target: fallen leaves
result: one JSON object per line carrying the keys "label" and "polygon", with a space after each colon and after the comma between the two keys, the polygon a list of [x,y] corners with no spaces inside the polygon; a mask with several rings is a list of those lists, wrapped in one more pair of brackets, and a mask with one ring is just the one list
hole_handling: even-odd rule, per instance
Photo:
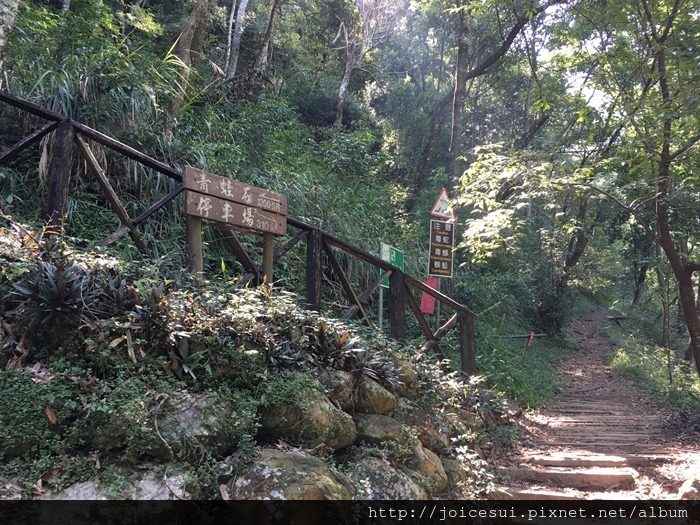
{"label": "fallen leaves", "polygon": [[55,412],[51,406],[47,405],[46,408],[46,414],[48,418],[52,425],[56,425],[57,423],[57,418]]}

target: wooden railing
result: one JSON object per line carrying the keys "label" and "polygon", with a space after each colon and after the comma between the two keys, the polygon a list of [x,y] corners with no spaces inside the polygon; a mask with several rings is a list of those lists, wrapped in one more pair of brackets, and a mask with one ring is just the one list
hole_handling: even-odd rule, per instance
{"label": "wooden railing", "polygon": [[[444,294],[432,288],[385,261],[316,227],[289,217],[287,224],[298,230],[297,234],[274,252],[273,260],[275,264],[300,242],[306,241],[305,308],[320,312],[322,295],[323,257],[324,253],[349,302],[345,315],[348,319],[358,316],[371,326],[371,321],[364,306],[385,279],[389,277],[389,330],[392,338],[405,342],[407,335],[407,308],[414,316],[426,340],[421,350],[435,352],[440,358],[444,358],[438,344],[451,330],[458,328],[462,371],[470,376],[476,374],[474,324],[475,314],[466,307]],[[0,101],[50,121],[0,154],[0,164],[7,162],[51,132],[56,133],[49,170],[49,186],[45,222],[61,232],[66,209],[72,161],[73,140],[123,226],[107,237],[97,242],[94,246],[106,246],[129,234],[137,247],[145,256],[150,256],[148,248],[138,232],[138,226],[181,193],[185,186],[179,186],[149,207],[137,217],[131,218],[110,183],[106,174],[90,149],[89,139],[142,164],[179,182],[183,180],[182,172],[83,124],[0,90]],[[334,253],[333,248],[379,268],[382,274],[358,295]],[[424,316],[414,295],[414,289],[426,293],[456,312],[443,326],[433,332]],[[261,282],[262,268],[256,265],[232,229],[219,226],[230,249],[248,274],[241,284]]]}

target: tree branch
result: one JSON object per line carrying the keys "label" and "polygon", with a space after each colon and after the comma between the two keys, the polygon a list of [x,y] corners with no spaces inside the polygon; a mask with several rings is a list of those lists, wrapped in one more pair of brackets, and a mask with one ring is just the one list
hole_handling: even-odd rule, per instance
{"label": "tree branch", "polygon": [[657,242],[658,242],[657,234],[650,225],[647,219],[640,215],[636,208],[626,204],[609,192],[592,184],[584,183],[573,183],[558,181],[552,183],[556,185],[568,187],[581,187],[590,189],[606,197],[632,215],[650,236]]}

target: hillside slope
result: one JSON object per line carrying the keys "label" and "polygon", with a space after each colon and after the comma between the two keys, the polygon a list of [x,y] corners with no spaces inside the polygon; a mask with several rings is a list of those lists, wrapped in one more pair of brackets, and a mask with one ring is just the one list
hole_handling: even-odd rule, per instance
{"label": "hillside slope", "polygon": [[474,451],[487,442],[483,421],[496,425],[504,410],[491,393],[442,369],[433,357],[392,341],[379,332],[334,320],[297,308],[294,295],[274,289],[236,289],[234,281],[194,283],[189,275],[161,275],[155,265],[128,265],[106,256],[71,252],[56,239],[31,234],[13,222],[0,232],[0,308],[3,336],[0,379],[0,498],[150,498],[421,499],[433,496],[473,497],[488,488],[485,464]]}

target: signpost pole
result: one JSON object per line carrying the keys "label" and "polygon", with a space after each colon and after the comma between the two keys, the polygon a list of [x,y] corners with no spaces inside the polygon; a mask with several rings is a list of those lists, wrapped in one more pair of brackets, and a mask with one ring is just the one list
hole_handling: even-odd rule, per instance
{"label": "signpost pole", "polygon": [[[441,301],[437,299],[436,310],[436,331],[439,330],[440,326],[440,315]],[[440,277],[437,277],[437,291],[440,292],[440,285],[441,281]]]}
{"label": "signpost pole", "polygon": [[380,285],[379,296],[379,301],[378,322],[379,330],[382,330],[383,326],[383,289]]}
{"label": "signpost pole", "polygon": [[202,237],[202,219],[188,214],[186,224],[187,246],[188,266],[190,271],[196,275],[203,273]]}
{"label": "signpost pole", "polygon": [[266,232],[263,235],[263,273],[266,286],[270,287],[272,285],[273,277],[273,266],[274,244],[274,237],[272,233]]}

